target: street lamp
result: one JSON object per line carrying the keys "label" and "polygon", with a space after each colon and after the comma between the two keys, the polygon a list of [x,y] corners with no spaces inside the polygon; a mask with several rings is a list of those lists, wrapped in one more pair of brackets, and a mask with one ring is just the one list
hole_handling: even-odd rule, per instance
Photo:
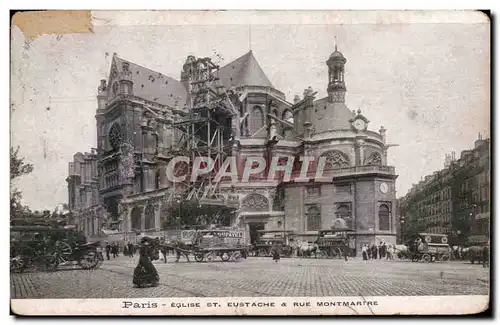
{"label": "street lamp", "polygon": [[403,246],[404,244],[404,228],[405,220],[404,216],[401,216],[400,219],[400,223],[401,239]]}

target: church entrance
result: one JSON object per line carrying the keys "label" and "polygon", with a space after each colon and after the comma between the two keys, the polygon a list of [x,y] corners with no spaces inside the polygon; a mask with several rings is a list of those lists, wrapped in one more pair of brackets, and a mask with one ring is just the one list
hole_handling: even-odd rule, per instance
{"label": "church entrance", "polygon": [[257,240],[259,235],[258,232],[260,230],[264,230],[265,228],[265,223],[263,222],[252,222],[250,223],[249,224],[249,229],[250,243],[252,244]]}

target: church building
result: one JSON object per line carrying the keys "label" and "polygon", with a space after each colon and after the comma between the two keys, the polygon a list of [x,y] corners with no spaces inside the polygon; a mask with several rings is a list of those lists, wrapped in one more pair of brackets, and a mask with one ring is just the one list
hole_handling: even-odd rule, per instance
{"label": "church building", "polygon": [[[244,229],[252,240],[258,230],[290,230],[302,241],[313,241],[319,230],[341,226],[353,229],[355,234],[349,245],[360,253],[363,244],[396,243],[395,194],[395,168],[387,165],[387,149],[386,130],[383,126],[377,131],[369,130],[369,120],[359,111],[351,111],[346,105],[346,85],[344,80],[347,60],[336,48],[326,61],[325,72],[326,98],[316,98],[316,92],[309,88],[290,102],[286,100],[284,93],[274,87],[251,51],[222,67],[213,66],[209,59],[188,56],[179,80],[149,69],[114,55],[108,78],[100,83],[97,96],[96,122],[98,143],[90,155],[78,153],[70,164],[68,183],[70,208],[79,214],[81,227],[89,235],[95,235],[106,225],[115,224],[117,232],[128,233],[132,232],[151,233],[161,231],[162,219],[169,218],[162,211],[173,185],[166,176],[168,163],[178,154],[192,148],[184,140],[189,128],[185,126],[196,117],[200,80],[218,80],[206,93],[226,96],[231,114],[218,118],[217,127],[209,127],[205,137],[216,142],[228,156],[236,157],[239,172],[249,158],[261,157],[269,163],[277,156],[281,164],[287,164],[287,159],[294,158],[292,174],[296,176],[301,170],[300,157],[313,157],[305,174],[312,179],[307,182],[298,182],[295,177],[286,180],[282,171],[273,180],[269,180],[269,168],[251,177],[249,182],[222,180],[212,185],[218,187],[217,198],[236,209],[230,223]],[[315,180],[313,176],[319,168],[323,170],[321,181]],[[199,63],[204,69],[192,69]],[[214,78],[209,71],[214,67]],[[319,167],[321,157],[325,163]]]}

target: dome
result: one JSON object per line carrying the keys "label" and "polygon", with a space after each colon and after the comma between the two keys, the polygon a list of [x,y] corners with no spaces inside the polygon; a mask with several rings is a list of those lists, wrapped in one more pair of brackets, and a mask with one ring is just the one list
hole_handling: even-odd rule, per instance
{"label": "dome", "polygon": [[336,51],[333,52],[330,56],[330,58],[340,58],[345,59],[342,53],[336,50]]}
{"label": "dome", "polygon": [[330,56],[328,60],[329,61],[333,60],[334,61],[341,61],[345,63],[346,61],[345,57],[343,55],[339,50],[338,52],[337,46],[335,46],[335,50]]}

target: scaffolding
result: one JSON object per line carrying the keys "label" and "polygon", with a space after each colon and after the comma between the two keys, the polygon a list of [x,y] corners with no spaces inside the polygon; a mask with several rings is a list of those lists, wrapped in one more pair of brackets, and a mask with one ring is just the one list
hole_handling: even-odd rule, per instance
{"label": "scaffolding", "polygon": [[[170,157],[183,156],[189,157],[190,161],[188,165],[181,163],[177,163],[174,169],[175,176],[186,175],[185,180],[174,184],[166,201],[178,200],[197,200],[202,203],[204,199],[211,199],[208,201],[220,200],[224,202],[220,193],[219,182],[214,182],[215,176],[220,169],[224,161],[231,152],[231,145],[230,141],[233,135],[232,124],[233,120],[239,121],[239,112],[234,107],[232,102],[237,96],[232,90],[228,91],[220,84],[218,76],[219,66],[213,63],[210,58],[198,58],[190,57],[184,66],[183,79],[189,82],[189,90],[187,111],[179,121],[173,122],[173,127],[180,135],[169,154]],[[191,180],[194,162],[199,157],[208,157],[212,159],[205,166],[211,171],[207,174],[199,175],[193,183]]]}

